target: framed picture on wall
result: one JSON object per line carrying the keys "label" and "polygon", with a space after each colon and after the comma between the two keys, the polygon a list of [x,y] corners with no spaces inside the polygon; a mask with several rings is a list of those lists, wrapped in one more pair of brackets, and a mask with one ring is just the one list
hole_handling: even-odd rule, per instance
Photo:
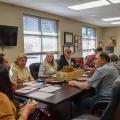
{"label": "framed picture on wall", "polygon": [[73,33],[69,32],[64,32],[64,45],[73,45]]}
{"label": "framed picture on wall", "polygon": [[82,49],[82,37],[79,35],[74,35],[74,42],[75,52],[81,51]]}

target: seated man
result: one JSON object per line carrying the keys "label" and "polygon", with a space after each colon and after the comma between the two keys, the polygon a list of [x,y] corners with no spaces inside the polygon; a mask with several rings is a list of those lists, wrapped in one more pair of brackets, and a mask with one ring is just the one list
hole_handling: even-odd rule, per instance
{"label": "seated man", "polygon": [[71,59],[71,51],[69,48],[65,49],[64,54],[65,55],[61,55],[59,63],[59,67],[58,70],[64,69],[62,68],[67,65],[72,66],[74,67],[75,65],[75,61],[72,57]]}
{"label": "seated man", "polygon": [[[91,90],[89,89],[94,88],[96,92],[95,95],[94,95],[91,97],[88,96],[81,99],[80,97],[79,105],[80,109],[82,109],[83,112],[86,108],[89,108],[96,102],[104,98],[110,99],[111,95],[113,82],[115,81],[115,80],[119,75],[118,71],[114,66],[109,63],[110,62],[110,58],[109,58],[108,54],[107,54],[103,52],[96,54],[95,63],[96,70],[95,71],[91,78],[88,78],[90,79],[84,77],[84,81],[86,78],[87,82],[80,82],[72,80],[73,81],[69,81],[69,85],[74,86],[76,86],[80,88],[80,89],[87,90]],[[78,79],[81,80],[83,80],[83,78]]]}
{"label": "seated man", "polygon": [[97,53],[102,52],[102,48],[100,47],[95,50],[95,54],[89,55],[86,57],[84,67],[85,70],[90,70],[95,67],[95,63],[94,60],[95,62],[95,57]]}

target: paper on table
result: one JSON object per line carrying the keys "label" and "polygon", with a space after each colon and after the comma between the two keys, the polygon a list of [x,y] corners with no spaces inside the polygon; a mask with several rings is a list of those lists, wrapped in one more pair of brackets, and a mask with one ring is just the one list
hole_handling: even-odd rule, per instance
{"label": "paper on table", "polygon": [[32,81],[33,82],[27,82],[22,84],[24,85],[33,86],[34,87],[42,85],[44,83],[40,82]]}
{"label": "paper on table", "polygon": [[28,96],[33,98],[44,99],[50,97],[54,95],[53,93],[49,93],[37,91],[29,94],[28,95]]}
{"label": "paper on table", "polygon": [[54,75],[50,75],[55,78],[56,76],[56,74],[52,74]]}
{"label": "paper on table", "polygon": [[16,92],[21,93],[27,93],[35,90],[38,89],[38,88],[27,86],[24,87],[16,90]]}
{"label": "paper on table", "polygon": [[47,86],[49,87],[45,87],[38,90],[40,91],[45,92],[53,92],[57,90],[61,89],[61,87],[51,86]]}
{"label": "paper on table", "polygon": [[51,76],[49,75],[40,75],[39,77],[47,78]]}

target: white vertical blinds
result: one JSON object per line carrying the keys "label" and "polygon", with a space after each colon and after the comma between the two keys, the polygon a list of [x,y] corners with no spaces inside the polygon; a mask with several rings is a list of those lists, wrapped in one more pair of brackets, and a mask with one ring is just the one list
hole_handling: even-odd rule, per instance
{"label": "white vertical blinds", "polygon": [[24,39],[24,52],[27,54],[28,58],[28,64],[31,64],[33,62],[42,62],[47,52],[53,52],[56,57],[58,56],[58,38],[58,22],[55,20],[40,17],[25,15],[23,17],[23,23]]}
{"label": "white vertical blinds", "polygon": [[57,22],[52,20],[45,19],[41,19],[41,30],[43,35],[51,35],[56,36],[57,34]]}
{"label": "white vertical blinds", "polygon": [[96,29],[87,27],[82,27],[82,55],[84,58],[88,55],[93,54],[96,47]]}
{"label": "white vertical blinds", "polygon": [[24,25],[23,23],[24,27],[24,34],[31,34],[36,33],[36,34],[41,32],[41,27],[39,23],[40,22],[39,18],[35,17],[28,16],[24,16],[23,19],[23,21]]}
{"label": "white vertical blinds", "polygon": [[[43,18],[31,16],[25,16],[23,17],[24,33],[24,48],[26,53],[37,52],[41,53],[42,55],[42,52],[46,52],[51,51],[58,52],[58,47],[57,49],[58,41],[58,24],[56,20],[54,20]],[[50,41],[52,44],[51,46],[49,43]],[[34,49],[37,48],[41,48],[37,50]]]}

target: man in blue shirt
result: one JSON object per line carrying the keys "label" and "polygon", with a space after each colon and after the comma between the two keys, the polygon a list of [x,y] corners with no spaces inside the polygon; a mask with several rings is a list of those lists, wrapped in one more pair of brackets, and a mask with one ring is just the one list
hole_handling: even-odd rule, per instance
{"label": "man in blue shirt", "polygon": [[110,58],[109,58],[108,54],[107,54],[103,52],[96,54],[95,63],[95,67],[96,69],[94,73],[91,78],[80,78],[77,80],[87,80],[87,81],[82,83],[78,81],[75,81],[73,80],[69,82],[69,85],[74,86],[76,86],[80,88],[80,89],[87,90],[91,90],[89,89],[94,88],[96,92],[94,96],[90,97],[87,97],[79,101],[80,109],[84,107],[89,107],[91,106],[96,102],[103,98],[108,98],[109,100],[111,96],[113,83],[118,76],[119,76],[119,72],[118,71],[113,65],[108,62],[110,62]]}

